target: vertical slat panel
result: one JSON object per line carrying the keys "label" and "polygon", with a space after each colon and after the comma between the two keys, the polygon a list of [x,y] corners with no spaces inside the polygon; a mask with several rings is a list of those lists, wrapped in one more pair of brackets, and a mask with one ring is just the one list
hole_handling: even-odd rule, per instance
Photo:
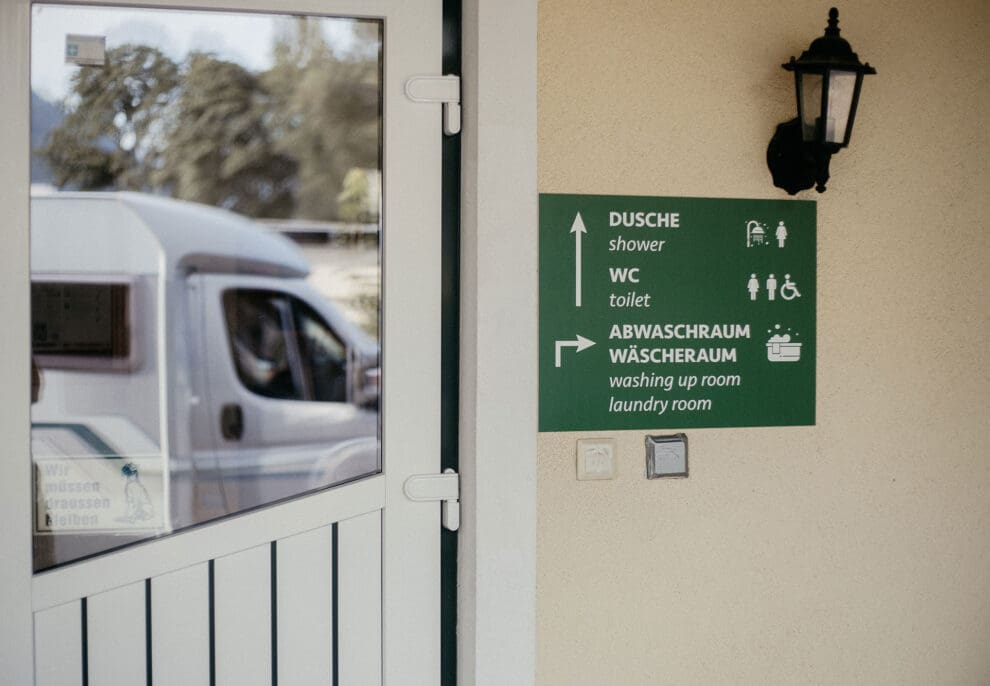
{"label": "vertical slat panel", "polygon": [[379,686],[382,682],[382,601],[381,512],[377,511],[338,523],[338,637],[340,686]]}
{"label": "vertical slat panel", "polygon": [[80,601],[68,603],[35,613],[34,618],[35,653],[35,686],[81,686],[83,673],[82,654],[82,618]]}
{"label": "vertical slat panel", "polygon": [[312,684],[330,684],[332,659],[332,612],[331,531],[329,526],[277,541],[277,638],[279,686],[308,686]]}
{"label": "vertical slat panel", "polygon": [[88,599],[88,644],[89,682],[95,686],[105,684],[145,684],[147,680],[145,589],[144,581],[95,595]]}
{"label": "vertical slat panel", "polygon": [[208,686],[210,675],[209,594],[208,564],[204,563],[163,575],[152,580],[151,589],[151,635],[153,683],[162,685],[177,684],[184,686]]}
{"label": "vertical slat panel", "polygon": [[217,559],[214,564],[214,588],[216,685],[221,686],[248,686],[272,683],[271,595],[270,568],[270,544],[266,544]]}

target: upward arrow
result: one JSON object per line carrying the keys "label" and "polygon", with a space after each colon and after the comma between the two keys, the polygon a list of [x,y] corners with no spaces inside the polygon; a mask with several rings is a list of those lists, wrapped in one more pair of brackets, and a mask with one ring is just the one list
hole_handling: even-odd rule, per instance
{"label": "upward arrow", "polygon": [[577,212],[569,233],[575,234],[575,307],[582,307],[581,275],[582,273],[582,235],[588,233],[582,219],[579,211]]}

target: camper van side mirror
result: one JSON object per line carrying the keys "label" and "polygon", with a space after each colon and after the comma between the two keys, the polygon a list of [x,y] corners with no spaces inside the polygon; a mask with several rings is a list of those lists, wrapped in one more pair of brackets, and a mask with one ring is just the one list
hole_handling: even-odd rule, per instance
{"label": "camper van side mirror", "polygon": [[242,408],[237,404],[227,404],[222,407],[220,420],[222,436],[227,440],[237,441],[241,439],[244,430]]}

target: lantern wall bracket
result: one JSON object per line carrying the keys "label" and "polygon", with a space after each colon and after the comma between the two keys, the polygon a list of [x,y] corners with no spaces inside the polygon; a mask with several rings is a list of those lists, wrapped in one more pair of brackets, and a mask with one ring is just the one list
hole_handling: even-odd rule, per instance
{"label": "lantern wall bracket", "polygon": [[831,154],[826,151],[817,159],[812,149],[803,143],[801,122],[797,117],[778,125],[767,149],[767,165],[771,172],[774,185],[786,191],[791,195],[815,186],[818,192],[823,192],[829,177],[829,167]]}

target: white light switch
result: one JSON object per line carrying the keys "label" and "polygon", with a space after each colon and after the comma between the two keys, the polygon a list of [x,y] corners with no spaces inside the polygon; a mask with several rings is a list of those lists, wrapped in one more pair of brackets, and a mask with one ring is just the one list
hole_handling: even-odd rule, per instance
{"label": "white light switch", "polygon": [[577,441],[577,480],[601,480],[614,479],[616,475],[615,458],[615,439],[582,439]]}

